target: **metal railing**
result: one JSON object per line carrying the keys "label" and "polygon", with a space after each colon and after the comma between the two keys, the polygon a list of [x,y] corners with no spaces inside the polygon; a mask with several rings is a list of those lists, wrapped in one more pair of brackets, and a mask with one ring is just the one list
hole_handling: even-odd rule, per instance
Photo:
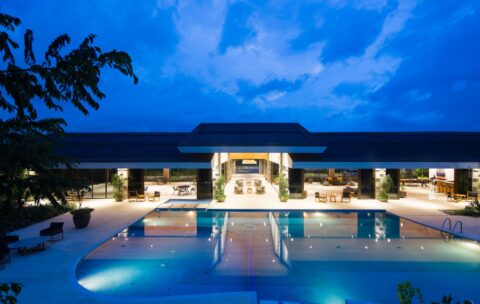
{"label": "metal railing", "polygon": [[[453,226],[453,230],[452,227],[452,223],[451,219],[449,217],[445,218],[442,224],[440,231],[442,237],[447,243],[455,237],[455,232],[458,225],[460,230],[459,233],[463,233],[463,224],[461,220],[457,220]],[[445,229],[445,227],[448,223],[448,230]],[[448,234],[445,236],[444,232]]]}
{"label": "metal railing", "polygon": [[463,233],[463,225],[462,221],[458,220],[453,227],[452,231],[450,232],[453,234],[454,234],[456,229],[457,225],[460,225],[460,231],[458,232]]}
{"label": "metal railing", "polygon": [[450,218],[448,217],[446,218],[445,218],[442,225],[440,230],[443,231],[445,231],[445,229],[444,229],[446,224],[448,223],[449,227],[448,231],[449,233],[452,229],[452,223]]}

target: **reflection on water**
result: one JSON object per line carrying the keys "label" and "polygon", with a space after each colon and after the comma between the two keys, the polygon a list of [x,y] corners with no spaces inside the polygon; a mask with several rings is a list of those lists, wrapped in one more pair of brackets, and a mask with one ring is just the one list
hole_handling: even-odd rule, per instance
{"label": "reflection on water", "polygon": [[474,299],[480,296],[473,283],[479,279],[480,247],[476,243],[459,239],[451,240],[438,231],[384,212],[307,212],[297,211],[283,212],[159,211],[146,216],[88,254],[77,267],[77,277],[80,284],[91,291],[118,296],[167,296],[240,291],[255,291],[259,299],[313,303],[344,303],[345,299],[367,300],[388,303],[394,301],[396,284],[403,280],[410,280],[423,289],[427,299],[440,290],[450,291]]}

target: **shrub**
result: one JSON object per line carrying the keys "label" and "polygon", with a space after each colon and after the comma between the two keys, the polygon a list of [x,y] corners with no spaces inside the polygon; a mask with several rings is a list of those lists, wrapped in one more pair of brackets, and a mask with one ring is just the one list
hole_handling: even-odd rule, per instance
{"label": "shrub", "polygon": [[215,195],[215,199],[220,202],[222,202],[226,199],[225,190],[225,180],[223,176],[224,175],[220,175],[216,182],[215,187],[216,185]]}
{"label": "shrub", "polygon": [[45,220],[62,214],[70,211],[75,208],[71,205],[67,205],[59,207],[55,207],[51,205],[39,205],[37,206],[26,206],[22,208],[18,208],[12,209],[7,213],[0,213],[0,226],[7,232],[16,230]]}
{"label": "shrub", "polygon": [[289,197],[288,188],[288,181],[283,174],[279,174],[278,178],[279,182],[279,197],[280,201],[285,202],[287,201]]}
{"label": "shrub", "polygon": [[113,187],[113,195],[114,199],[118,202],[123,201],[124,199],[123,182],[121,176],[117,174],[113,174],[115,175],[112,175],[112,179],[111,183]]}

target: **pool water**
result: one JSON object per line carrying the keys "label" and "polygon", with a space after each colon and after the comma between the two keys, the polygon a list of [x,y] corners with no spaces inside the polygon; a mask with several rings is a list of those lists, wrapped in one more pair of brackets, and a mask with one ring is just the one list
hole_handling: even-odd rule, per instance
{"label": "pool water", "polygon": [[104,295],[123,297],[163,297],[235,292],[254,292],[258,301],[305,303],[345,303],[346,299],[382,303],[396,303],[396,287],[399,282],[410,281],[422,290],[426,303],[440,300],[442,295],[452,294],[456,300],[480,300],[480,246],[475,242],[451,237],[438,231],[385,212],[303,212],[299,211],[283,212],[170,211],[156,210],[87,254],[77,266],[76,274],[79,284],[90,291]]}

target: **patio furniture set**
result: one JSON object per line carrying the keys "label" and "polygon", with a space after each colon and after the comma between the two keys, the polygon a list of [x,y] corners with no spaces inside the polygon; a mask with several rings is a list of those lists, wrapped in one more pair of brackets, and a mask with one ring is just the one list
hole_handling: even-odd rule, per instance
{"label": "patio furniture set", "polygon": [[158,191],[148,192],[148,187],[145,187],[144,192],[144,194],[141,194],[136,191],[129,191],[128,194],[128,201],[131,202],[145,202],[146,200],[150,201],[154,202],[153,201],[160,200],[161,193]]}
{"label": "patio furniture set", "polygon": [[399,180],[402,185],[416,185],[420,184],[421,187],[426,187],[431,181],[430,179],[426,178],[403,178]]}
{"label": "patio furniture set", "polygon": [[0,265],[4,266],[5,263],[9,263],[11,261],[10,252],[12,250],[16,250],[20,255],[24,255],[45,250],[48,242],[53,242],[58,234],[60,236],[62,241],[64,237],[63,228],[64,222],[51,222],[49,227],[43,229],[39,232],[39,236],[21,239],[16,235],[8,235],[4,233],[0,233]]}
{"label": "patio furniture set", "polygon": [[172,186],[175,194],[179,196],[186,195],[187,195],[195,193],[196,189],[195,186],[186,184],[182,184],[184,185]]}
{"label": "patio furniture set", "polygon": [[[333,193],[326,194],[326,193],[315,192],[315,201],[326,203],[329,202],[337,202],[337,194]],[[357,189],[349,187],[345,187],[342,192],[340,199],[340,202],[350,203],[352,197],[357,195]]]}
{"label": "patio furniture set", "polygon": [[[265,192],[265,187],[260,179],[254,179],[253,182],[253,186],[251,180],[247,180],[245,183],[246,187],[246,193],[251,194],[253,193],[253,189],[255,188],[255,194],[264,194]],[[235,183],[234,193],[237,194],[244,194],[244,184],[243,179],[237,179]]]}
{"label": "patio furniture set", "polygon": [[457,202],[464,201],[473,202],[476,200],[478,200],[478,192],[468,191],[467,194],[460,194],[452,192],[447,192],[447,201],[452,202]]}

